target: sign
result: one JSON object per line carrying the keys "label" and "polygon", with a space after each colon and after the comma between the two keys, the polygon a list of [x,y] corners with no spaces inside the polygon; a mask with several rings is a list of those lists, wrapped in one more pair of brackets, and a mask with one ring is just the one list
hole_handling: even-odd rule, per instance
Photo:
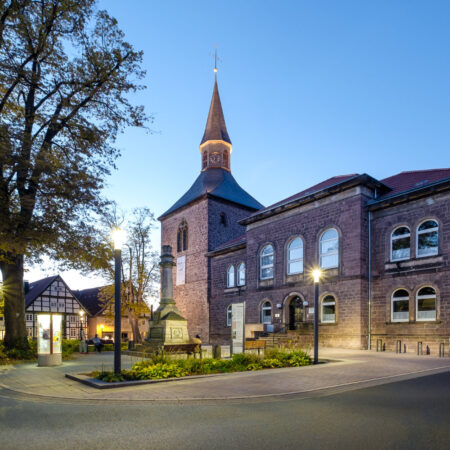
{"label": "sign", "polygon": [[183,256],[177,257],[176,268],[176,285],[181,285],[185,284],[185,280],[186,262],[186,257],[185,255]]}
{"label": "sign", "polygon": [[232,341],[231,354],[244,353],[245,337],[245,302],[232,304],[232,325],[231,329],[232,337]]}
{"label": "sign", "polygon": [[314,313],[314,307],[310,308],[308,308],[308,314],[313,315]]}

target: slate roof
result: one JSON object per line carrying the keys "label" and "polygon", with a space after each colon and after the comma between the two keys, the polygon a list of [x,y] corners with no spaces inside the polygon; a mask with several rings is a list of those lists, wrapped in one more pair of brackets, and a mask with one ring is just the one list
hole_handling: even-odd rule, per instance
{"label": "slate roof", "polygon": [[91,316],[95,316],[103,311],[105,307],[103,303],[99,298],[100,291],[104,287],[96,287],[82,290],[74,291],[74,294],[85,309],[88,311]]}
{"label": "slate roof", "polygon": [[219,198],[241,205],[253,210],[259,210],[264,207],[255,199],[243,189],[239,185],[229,171],[221,168],[210,168],[200,174],[190,188],[172,207],[159,217],[160,221],[164,217],[199,198],[207,194]]}
{"label": "slate roof", "polygon": [[200,145],[207,141],[212,140],[221,140],[231,144],[231,141],[227,131],[218,88],[217,81],[217,76],[215,80],[212,98],[211,102],[207,121],[204,134],[202,139]]}
{"label": "slate roof", "polygon": [[246,235],[242,235],[238,237],[224,243],[216,247],[211,253],[220,252],[220,251],[228,249],[245,244],[246,242]]}
{"label": "slate roof", "polygon": [[354,173],[355,174],[343,175],[335,176],[321,182],[309,188],[291,196],[273,204],[257,212],[259,213],[272,209],[289,202],[297,200],[301,198],[320,191],[327,188],[340,183],[346,181],[359,175],[360,174]]}
{"label": "slate roof", "polygon": [[29,284],[29,289],[25,296],[25,308],[28,308],[34,301],[38,297],[60,276],[56,275],[39,280],[35,281]]}
{"label": "slate roof", "polygon": [[419,189],[440,181],[442,181],[450,178],[450,168],[444,168],[442,169],[421,170],[413,171],[405,171],[382,180],[381,181],[392,189],[392,190],[379,198],[378,200],[382,200],[414,189]]}

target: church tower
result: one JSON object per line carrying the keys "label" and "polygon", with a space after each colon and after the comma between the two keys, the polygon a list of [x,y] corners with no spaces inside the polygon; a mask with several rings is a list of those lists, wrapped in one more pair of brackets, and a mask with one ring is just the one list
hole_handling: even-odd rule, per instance
{"label": "church tower", "polygon": [[232,144],[227,130],[218,89],[216,70],[212,97],[204,134],[200,144],[201,162],[201,171],[194,183],[182,197],[159,218],[161,225],[161,244],[171,246],[174,251],[176,265],[173,270],[174,288],[174,299],[183,316],[188,320],[188,327],[190,336],[200,335],[203,342],[209,342],[209,318],[211,305],[210,290],[210,262],[206,254],[219,246],[244,234],[246,229],[238,222],[264,206],[242,189],[231,174],[231,160]]}

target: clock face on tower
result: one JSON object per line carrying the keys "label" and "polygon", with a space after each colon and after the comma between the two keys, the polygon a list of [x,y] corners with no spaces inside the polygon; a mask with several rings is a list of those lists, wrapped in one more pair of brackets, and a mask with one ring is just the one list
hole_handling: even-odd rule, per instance
{"label": "clock face on tower", "polygon": [[220,164],[220,154],[216,153],[211,153],[209,159],[211,164],[216,165]]}

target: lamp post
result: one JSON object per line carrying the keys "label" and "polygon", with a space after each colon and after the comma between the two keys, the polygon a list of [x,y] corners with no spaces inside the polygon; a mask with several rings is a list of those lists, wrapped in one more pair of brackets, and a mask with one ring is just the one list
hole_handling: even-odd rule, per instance
{"label": "lamp post", "polygon": [[318,364],[318,342],[319,310],[319,284],[321,273],[320,269],[313,270],[314,288],[314,364]]}
{"label": "lamp post", "polygon": [[117,376],[121,371],[121,249],[125,239],[125,232],[119,228],[115,228],[112,233],[112,236],[114,244],[115,270],[115,301],[114,324],[114,372]]}

